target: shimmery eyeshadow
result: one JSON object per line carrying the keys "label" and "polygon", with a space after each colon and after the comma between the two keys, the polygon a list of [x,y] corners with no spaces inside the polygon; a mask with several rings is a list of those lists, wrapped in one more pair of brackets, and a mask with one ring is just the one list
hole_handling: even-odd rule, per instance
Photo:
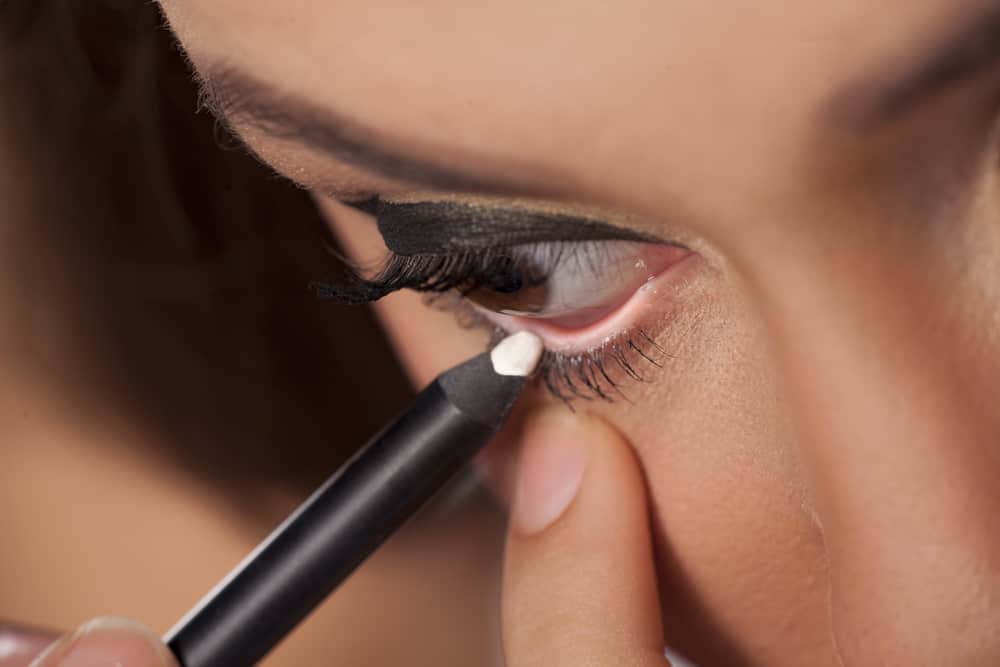
{"label": "shimmery eyeshadow", "polygon": [[374,198],[350,205],[376,216],[378,228],[388,248],[398,255],[437,255],[452,252],[539,242],[619,240],[647,242],[663,242],[647,234],[584,217],[520,208],[493,207],[448,201],[433,201],[409,203],[396,203]]}

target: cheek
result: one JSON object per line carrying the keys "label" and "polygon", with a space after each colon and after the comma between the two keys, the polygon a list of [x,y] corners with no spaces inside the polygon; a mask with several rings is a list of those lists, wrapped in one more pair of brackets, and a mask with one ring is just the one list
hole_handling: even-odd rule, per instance
{"label": "cheek", "polygon": [[[599,413],[627,435],[638,453],[647,480],[653,511],[653,526],[668,639],[675,648],[688,650],[698,664],[742,664],[747,653],[759,659],[759,664],[778,664],[797,652],[824,645],[825,620],[824,555],[822,540],[808,510],[810,498],[798,459],[796,444],[763,332],[742,293],[726,293],[715,283],[681,312],[659,342],[672,356],[634,404],[618,403],[608,406],[589,403],[582,409]],[[790,617],[801,623],[790,640],[788,627]],[[729,634],[740,637],[740,644],[726,645]],[[790,648],[792,652],[779,656],[776,647]]]}
{"label": "cheek", "polygon": [[435,309],[425,304],[422,295],[409,292],[401,292],[385,297],[373,306],[399,358],[415,387],[423,387],[444,370],[485,351],[488,341],[488,335],[480,330],[464,330],[456,326],[455,319],[449,314]]}

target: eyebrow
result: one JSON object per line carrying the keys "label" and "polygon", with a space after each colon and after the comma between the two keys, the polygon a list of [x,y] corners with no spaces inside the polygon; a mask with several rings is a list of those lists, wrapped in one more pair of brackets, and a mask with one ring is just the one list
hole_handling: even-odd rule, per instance
{"label": "eyebrow", "polygon": [[1000,62],[1000,2],[993,0],[987,3],[981,3],[973,10],[965,10],[965,15],[940,37],[933,41],[934,46],[918,59],[887,73],[867,74],[834,96],[830,105],[830,114],[837,123],[859,131],[875,130],[899,119],[925,102],[981,74]]}
{"label": "eyebrow", "polygon": [[676,244],[630,228],[613,225],[594,219],[560,213],[504,206],[482,205],[451,201],[426,201],[410,203],[395,203],[375,197],[361,202],[348,203],[348,205],[373,215],[388,249],[399,255],[434,255],[532,243],[567,241],[606,241],[613,240]]}
{"label": "eyebrow", "polygon": [[419,146],[378,131],[334,109],[320,106],[283,91],[240,70],[226,65],[210,64],[196,75],[200,90],[199,106],[209,110],[235,133],[237,125],[246,124],[275,138],[293,141],[313,150],[325,152],[340,162],[384,177],[434,189],[504,195],[514,194],[549,197],[564,193],[568,189],[566,179],[539,165],[461,153],[450,148],[448,161],[437,161],[422,156],[444,151],[431,146]]}

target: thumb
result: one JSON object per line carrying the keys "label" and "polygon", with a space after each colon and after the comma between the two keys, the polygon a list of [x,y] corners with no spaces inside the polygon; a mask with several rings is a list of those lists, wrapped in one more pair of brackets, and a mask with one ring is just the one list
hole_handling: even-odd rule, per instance
{"label": "thumb", "polygon": [[533,417],[526,422],[505,560],[502,606],[504,652],[509,667],[581,665],[625,665],[665,667],[666,661],[650,534],[644,480],[630,446],[613,427],[596,418],[553,410]]}
{"label": "thumb", "polygon": [[85,624],[53,645],[33,662],[31,667],[106,667],[111,664],[120,667],[176,667],[176,662],[168,650],[155,635],[143,626],[133,621],[121,618],[106,617],[96,619]]}

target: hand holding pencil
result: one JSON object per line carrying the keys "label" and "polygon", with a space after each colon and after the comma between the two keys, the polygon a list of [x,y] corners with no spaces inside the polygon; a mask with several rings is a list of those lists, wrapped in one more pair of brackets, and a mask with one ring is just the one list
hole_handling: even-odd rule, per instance
{"label": "hand holding pencil", "polygon": [[[502,597],[503,646],[508,667],[572,665],[588,660],[595,664],[666,665],[649,533],[645,489],[631,448],[612,427],[594,418],[552,410],[529,417],[524,431],[522,456],[507,542]],[[120,663],[124,667],[173,667],[177,664],[156,637],[140,626],[116,621],[86,625],[83,633],[72,634],[36,667],[88,667]],[[24,667],[32,657],[23,653],[19,664],[0,658],[0,667]],[[615,548],[594,548],[595,543],[614,544]],[[36,637],[32,645],[39,649],[44,644]]]}

